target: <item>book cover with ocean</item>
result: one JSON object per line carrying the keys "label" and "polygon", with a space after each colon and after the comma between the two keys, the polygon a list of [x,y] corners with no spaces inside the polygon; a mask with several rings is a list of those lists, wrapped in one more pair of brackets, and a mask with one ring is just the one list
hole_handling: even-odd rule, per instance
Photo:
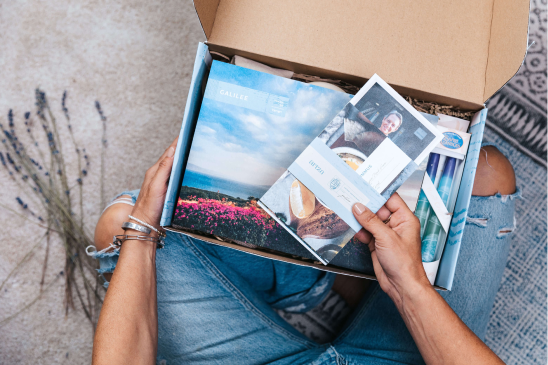
{"label": "book cover with ocean", "polygon": [[344,93],[256,71],[217,61],[213,61],[196,126],[173,220],[173,227],[210,234],[248,246],[264,247],[312,259],[312,255],[266,212],[257,203],[279,177],[338,112],[348,103],[352,96]]}

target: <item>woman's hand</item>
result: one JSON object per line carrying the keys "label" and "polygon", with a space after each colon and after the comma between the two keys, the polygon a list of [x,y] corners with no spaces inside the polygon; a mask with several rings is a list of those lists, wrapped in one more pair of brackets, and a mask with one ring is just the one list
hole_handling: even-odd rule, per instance
{"label": "woman's hand", "polygon": [[173,162],[173,158],[178,138],[176,138],[153,166],[147,170],[139,195],[131,215],[152,225],[159,229],[159,224],[167,190],[167,186],[169,179]]}
{"label": "woman's hand", "polygon": [[[376,214],[361,204],[355,204],[353,210],[355,217],[364,228],[357,233],[355,237],[362,242],[368,244],[371,254],[376,276],[382,289],[390,296],[398,307],[406,290],[415,290],[417,286],[430,285],[422,265],[421,253],[420,224],[418,220],[396,192]],[[386,224],[382,222],[388,220]]]}
{"label": "woman's hand", "polygon": [[499,358],[465,325],[440,295],[430,285],[422,265],[421,252],[420,223],[398,194],[394,194],[379,211],[375,214],[361,204],[355,204],[353,208],[354,215],[364,228],[356,234],[356,238],[369,245],[376,275],[381,287],[392,299],[416,344],[426,364],[503,364]]}

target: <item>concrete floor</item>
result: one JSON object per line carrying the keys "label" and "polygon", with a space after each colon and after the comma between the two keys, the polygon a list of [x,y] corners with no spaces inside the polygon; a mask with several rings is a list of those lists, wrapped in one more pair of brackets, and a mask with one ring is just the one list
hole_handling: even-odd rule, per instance
{"label": "concrete floor", "polygon": [[[76,0],[61,2],[30,1],[0,1],[0,123],[6,123],[8,109],[13,109],[16,124],[23,135],[23,114],[27,111],[34,112],[34,88],[39,87],[46,91],[55,114],[62,121],[61,99],[64,89],[68,92],[67,106],[69,110],[76,139],[87,150],[91,160],[89,175],[85,180],[85,213],[87,227],[92,231],[100,213],[100,166],[101,122],[93,104],[99,100],[108,119],[104,186],[106,199],[125,189],[139,188],[145,171],[178,134],[186,100],[197,43],[205,40],[191,0],[169,0],[157,2],[134,0],[103,1]],[[92,329],[81,310],[71,311],[66,316],[63,305],[64,283],[63,277],[53,283],[35,304],[7,323],[0,323],[0,363],[44,364],[63,363],[79,364],[90,363],[92,346]],[[45,231],[41,228],[30,224],[25,220],[0,207],[0,284]],[[29,303],[38,295],[45,245],[41,244],[29,260],[6,283],[0,294],[0,322]],[[0,175],[0,203],[19,211],[15,196],[28,197],[1,170]],[[64,266],[64,251],[59,241],[53,241],[45,283],[51,283]],[[68,155],[69,174],[76,175],[76,160],[70,152],[70,141],[66,127],[60,130]]]}

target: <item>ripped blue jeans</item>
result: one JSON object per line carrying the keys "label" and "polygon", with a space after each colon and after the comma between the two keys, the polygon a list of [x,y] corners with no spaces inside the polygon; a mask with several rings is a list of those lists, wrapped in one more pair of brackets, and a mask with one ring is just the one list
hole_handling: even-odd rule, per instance
{"label": "ripped blue jeans", "polygon": [[[423,360],[404,323],[392,302],[376,283],[371,286],[337,338],[329,344],[319,344],[305,337],[280,317],[274,309],[304,312],[319,304],[329,292],[334,280],[333,274],[313,269],[267,259],[211,244],[179,234],[168,232],[165,248],[156,252],[159,338],[157,364],[315,364],[422,364]],[[472,197],[452,291],[440,293],[460,317],[480,338],[484,338],[489,317],[505,266],[510,242],[509,237],[514,228],[514,199],[519,196],[519,191],[510,196]],[[100,260],[101,273],[113,273],[118,257],[115,253],[95,254]],[[134,204],[139,191],[121,193],[130,196]]]}

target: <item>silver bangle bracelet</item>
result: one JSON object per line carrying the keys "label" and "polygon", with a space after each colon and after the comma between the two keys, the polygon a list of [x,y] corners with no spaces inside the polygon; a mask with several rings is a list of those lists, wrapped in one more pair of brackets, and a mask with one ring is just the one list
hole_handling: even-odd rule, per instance
{"label": "silver bangle bracelet", "polygon": [[151,233],[151,229],[147,227],[137,224],[130,222],[123,222],[122,227],[124,230],[129,229],[135,230],[146,234],[150,234]]}
{"label": "silver bangle bracelet", "polygon": [[124,242],[128,240],[145,241],[152,242],[156,243],[156,249],[160,249],[164,248],[165,244],[163,239],[161,238],[156,238],[148,236],[132,235],[117,235],[113,237],[113,245],[117,247],[121,247],[123,243]]}
{"label": "silver bangle bracelet", "polygon": [[158,229],[151,225],[131,215],[128,215],[128,218],[133,220],[151,229],[156,232],[159,236],[166,237],[166,235],[165,233],[158,230]]}

